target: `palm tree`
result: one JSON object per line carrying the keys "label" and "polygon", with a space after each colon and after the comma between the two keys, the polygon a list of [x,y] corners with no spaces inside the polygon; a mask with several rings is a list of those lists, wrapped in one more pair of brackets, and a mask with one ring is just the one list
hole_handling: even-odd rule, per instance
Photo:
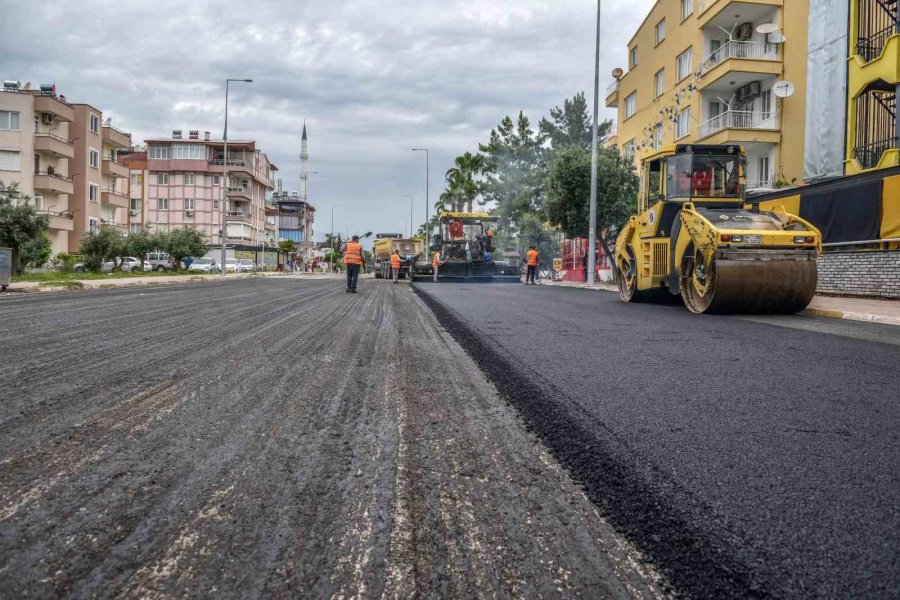
{"label": "palm tree", "polygon": [[448,185],[447,193],[451,193],[458,199],[460,210],[465,203],[467,212],[472,212],[474,200],[481,194],[481,182],[475,179],[484,173],[487,165],[484,155],[467,152],[455,159],[454,165],[445,175]]}

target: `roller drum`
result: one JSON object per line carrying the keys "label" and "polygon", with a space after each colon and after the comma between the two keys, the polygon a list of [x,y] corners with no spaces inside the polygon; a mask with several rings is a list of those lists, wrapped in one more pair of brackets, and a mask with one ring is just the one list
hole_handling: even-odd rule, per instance
{"label": "roller drum", "polygon": [[817,267],[814,253],[803,251],[795,252],[745,251],[717,251],[709,270],[700,281],[703,285],[698,286],[692,260],[682,270],[682,293],[686,306],[694,313],[718,313],[789,314],[799,312],[808,306],[815,293],[817,282]]}

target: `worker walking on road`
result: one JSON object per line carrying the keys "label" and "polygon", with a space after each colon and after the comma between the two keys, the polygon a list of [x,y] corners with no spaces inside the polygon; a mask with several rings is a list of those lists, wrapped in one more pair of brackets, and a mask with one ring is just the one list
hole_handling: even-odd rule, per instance
{"label": "worker walking on road", "polygon": [[390,261],[392,272],[393,283],[396,284],[398,281],[399,274],[401,267],[401,259],[399,254],[399,250],[395,249],[394,253],[390,256]]}
{"label": "worker walking on road", "polygon": [[438,251],[434,253],[432,262],[433,270],[433,282],[438,283],[438,272],[440,264],[440,252]]}
{"label": "worker walking on road", "polygon": [[531,283],[532,285],[536,285],[535,277],[539,263],[539,253],[536,249],[536,247],[532,245],[526,255],[527,272],[526,277],[526,284]]}
{"label": "worker walking on road", "polygon": [[352,240],[345,245],[343,262],[346,268],[347,274],[347,293],[357,293],[356,289],[359,273],[363,263],[362,258],[362,247],[359,241],[359,236],[353,235]]}

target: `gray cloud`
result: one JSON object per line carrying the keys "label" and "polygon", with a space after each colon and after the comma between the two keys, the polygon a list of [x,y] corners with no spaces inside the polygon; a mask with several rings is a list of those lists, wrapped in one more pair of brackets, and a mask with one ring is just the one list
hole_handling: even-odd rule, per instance
{"label": "gray cloud", "polygon": [[[592,90],[595,5],[591,0],[377,0],[217,0],[133,0],[127,3],[108,0],[0,0],[5,17],[1,23],[3,78],[55,83],[71,101],[96,105],[137,140],[167,135],[172,129],[200,129],[222,134],[225,77],[253,77],[254,83],[233,88],[229,110],[230,136],[256,139],[277,165],[288,189],[299,187],[299,144],[302,119],[308,120],[312,170],[321,172],[310,179],[310,199],[318,209],[317,230],[320,235],[330,228],[331,207],[336,204],[335,229],[399,230],[409,211],[404,194],[415,194],[415,221],[424,220],[424,157],[409,150],[413,145],[430,147],[432,203],[442,187],[442,176],[455,155],[477,148],[503,116],[524,110],[534,121],[575,92]],[[601,81],[604,88],[612,68],[625,63],[625,45],[654,0],[605,1],[602,34]]]}

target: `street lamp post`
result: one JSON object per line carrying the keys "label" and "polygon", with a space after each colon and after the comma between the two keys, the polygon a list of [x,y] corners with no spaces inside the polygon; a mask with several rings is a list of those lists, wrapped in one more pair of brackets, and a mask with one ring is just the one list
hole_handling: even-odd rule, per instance
{"label": "street lamp post", "polygon": [[221,275],[224,279],[226,273],[225,265],[226,261],[226,207],[228,195],[228,100],[229,86],[230,82],[241,82],[252,83],[253,79],[232,79],[228,78],[226,82],[225,111],[224,142],[224,159],[223,194],[222,203],[220,208],[221,226],[220,232],[221,250]]}
{"label": "street lamp post", "polygon": [[399,218],[403,221],[404,225],[403,230],[403,234],[407,233],[406,232],[407,227],[408,223],[406,218],[404,217]]}
{"label": "street lamp post", "polygon": [[594,94],[593,113],[591,177],[590,186],[589,231],[589,246],[587,284],[592,286],[595,282],[596,266],[596,257],[597,199],[598,143],[599,79],[600,43],[601,8],[601,0],[597,0],[597,9],[596,39],[595,52]]}
{"label": "street lamp post", "polygon": [[412,151],[424,151],[426,155],[426,209],[425,213],[426,217],[425,224],[425,257],[426,263],[429,259],[430,232],[429,223],[429,206],[430,202],[429,195],[429,177],[430,163],[429,148],[412,148]]}
{"label": "street lamp post", "polygon": [[331,271],[333,274],[334,268],[334,255],[335,251],[334,244],[335,246],[334,231],[334,212],[335,208],[340,208],[339,204],[332,207],[331,214],[331,239],[332,251],[330,254]]}
{"label": "street lamp post", "polygon": [[413,226],[414,222],[413,217],[413,205],[414,197],[411,195],[403,195],[404,198],[410,198],[410,216],[408,224],[409,224],[409,237],[412,238],[413,236]]}

